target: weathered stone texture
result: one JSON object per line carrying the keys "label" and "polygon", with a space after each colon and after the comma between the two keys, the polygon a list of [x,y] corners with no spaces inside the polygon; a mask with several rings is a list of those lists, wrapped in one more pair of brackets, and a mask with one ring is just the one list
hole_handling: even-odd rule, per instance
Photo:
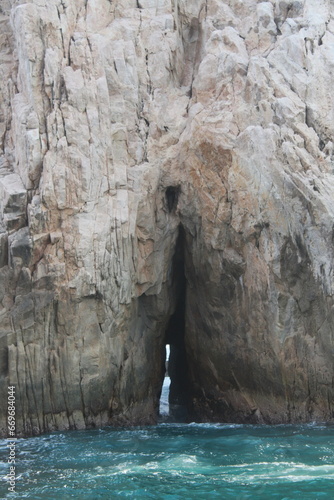
{"label": "weathered stone texture", "polygon": [[[7,385],[17,386],[17,431],[21,434],[108,424],[155,423],[164,365],[163,353],[169,319],[176,309],[181,285],[174,256],[180,231],[185,235],[182,248],[186,282],[184,343],[186,348],[188,409],[193,419],[247,422],[289,422],[333,419],[334,367],[333,333],[334,329],[333,269],[334,191],[333,158],[334,144],[334,3],[329,0],[271,1],[169,0],[0,0],[0,399],[5,403]],[[6,433],[6,403],[1,404],[1,433]]]}

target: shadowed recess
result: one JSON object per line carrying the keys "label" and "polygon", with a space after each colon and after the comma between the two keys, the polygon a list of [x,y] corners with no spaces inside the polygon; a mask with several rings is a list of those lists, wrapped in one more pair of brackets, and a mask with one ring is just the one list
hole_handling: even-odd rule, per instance
{"label": "shadowed recess", "polygon": [[187,416],[187,367],[186,352],[184,340],[185,328],[185,309],[186,287],[186,280],[184,268],[184,242],[185,238],[183,226],[180,226],[173,261],[173,286],[176,296],[176,305],[174,313],[170,317],[166,330],[165,343],[170,345],[170,354],[168,366],[168,370],[171,381],[169,395],[170,415],[171,419],[178,421],[185,421]]}

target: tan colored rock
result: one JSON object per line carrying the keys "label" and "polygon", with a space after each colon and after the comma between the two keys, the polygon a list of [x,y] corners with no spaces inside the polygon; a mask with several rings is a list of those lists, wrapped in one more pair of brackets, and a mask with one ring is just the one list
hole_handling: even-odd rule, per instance
{"label": "tan colored rock", "polygon": [[[155,423],[164,368],[164,344],[171,341],[179,388],[174,390],[174,403],[188,405],[189,419],[249,422],[291,422],[333,419],[333,220],[334,216],[332,50],[334,31],[334,12],[330,0],[270,1],[242,1],[98,0],[9,2],[2,0],[0,22],[0,214],[0,354],[1,400],[5,402],[7,385],[17,385],[17,433],[26,435],[50,430],[117,424]],[[2,405],[1,432],[6,434],[6,408]]]}

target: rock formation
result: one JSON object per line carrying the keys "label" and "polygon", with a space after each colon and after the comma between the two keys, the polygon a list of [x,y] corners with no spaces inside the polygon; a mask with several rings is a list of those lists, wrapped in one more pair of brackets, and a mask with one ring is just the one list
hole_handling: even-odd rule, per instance
{"label": "rock formation", "polygon": [[333,139],[334,135],[334,0],[191,0],[0,0],[0,349],[1,433],[6,435],[7,385],[16,385],[17,433],[26,435],[57,429],[155,423],[164,369],[164,344],[171,342],[180,389],[174,397],[187,406],[190,420],[279,423],[334,419],[334,292],[333,269],[334,211]]}

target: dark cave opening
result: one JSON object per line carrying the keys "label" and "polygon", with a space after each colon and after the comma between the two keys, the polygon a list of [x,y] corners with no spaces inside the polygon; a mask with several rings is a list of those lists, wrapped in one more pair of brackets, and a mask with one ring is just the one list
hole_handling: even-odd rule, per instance
{"label": "dark cave opening", "polygon": [[169,399],[169,416],[172,421],[183,422],[187,420],[187,364],[185,342],[185,318],[186,296],[185,256],[185,233],[183,228],[180,224],[172,265],[172,292],[175,298],[175,309],[168,322],[165,335],[165,344],[170,346],[170,352],[168,362],[168,374],[170,378]]}
{"label": "dark cave opening", "polygon": [[171,213],[174,209],[175,211],[178,201],[179,194],[180,190],[180,186],[168,186],[165,193],[167,206],[168,210]]}

